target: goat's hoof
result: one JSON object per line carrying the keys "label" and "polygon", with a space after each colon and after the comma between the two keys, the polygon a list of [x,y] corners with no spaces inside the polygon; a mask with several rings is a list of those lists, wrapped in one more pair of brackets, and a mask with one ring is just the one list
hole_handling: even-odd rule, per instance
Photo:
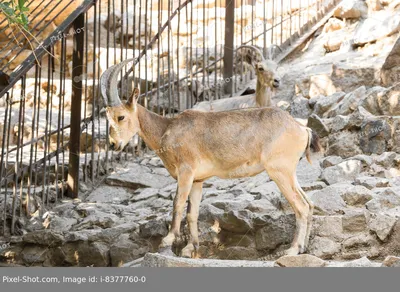
{"label": "goat's hoof", "polygon": [[294,255],[298,255],[299,253],[299,248],[297,247],[292,247],[290,248],[285,251],[285,255],[294,256]]}
{"label": "goat's hoof", "polygon": [[189,258],[198,258],[197,251],[198,248],[191,243],[189,243],[186,247],[182,249],[181,254],[182,257]]}
{"label": "goat's hoof", "polygon": [[170,248],[170,250],[175,239],[175,236],[172,234],[170,234],[168,235],[162,239],[162,240],[159,246],[159,249]]}

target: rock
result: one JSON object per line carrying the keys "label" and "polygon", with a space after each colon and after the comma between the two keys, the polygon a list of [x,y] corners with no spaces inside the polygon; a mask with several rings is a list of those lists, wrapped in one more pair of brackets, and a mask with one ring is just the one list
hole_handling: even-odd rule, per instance
{"label": "rock", "polygon": [[[280,245],[288,243],[292,241],[294,236],[295,228],[295,218],[293,215],[291,216],[284,215],[279,217],[276,219],[272,218],[267,215],[265,215],[263,219],[262,225],[264,225],[262,228],[257,230],[255,235],[256,247],[259,250],[263,250],[265,249],[270,250],[274,249]],[[262,222],[257,222],[258,224]]]}
{"label": "rock", "polygon": [[144,257],[141,266],[144,267],[272,267],[274,262],[268,261],[255,261],[233,260],[224,260],[202,259],[190,259],[170,256],[153,253],[147,253]]}
{"label": "rock", "polygon": [[383,166],[387,168],[393,166],[396,158],[397,157],[397,153],[393,152],[385,152],[375,158],[375,162],[378,164]]}
{"label": "rock", "polygon": [[342,130],[348,128],[349,122],[350,122],[350,118],[351,117],[347,116],[338,115],[334,117],[332,122],[330,126],[331,126],[331,130],[334,132],[337,132]]}
{"label": "rock", "polygon": [[400,39],[398,38],[389,54],[388,55],[381,69],[381,81],[384,87],[385,86],[390,86],[400,81],[400,77],[399,79],[400,73],[399,69],[400,61]]}
{"label": "rock", "polygon": [[324,182],[320,181],[315,181],[317,182],[305,183],[300,184],[301,187],[305,192],[317,190],[321,190],[325,188],[327,186]]}
{"label": "rock", "polygon": [[366,208],[372,212],[377,213],[384,211],[386,211],[394,208],[400,206],[400,187],[394,187],[390,188],[383,188],[378,190],[381,190],[375,194],[373,199],[366,203]]}
{"label": "rock", "polygon": [[302,254],[302,255],[289,256],[289,255],[281,257],[275,262],[275,266],[284,267],[322,267],[326,266],[326,262],[315,256],[310,255],[306,254]]}
{"label": "rock", "polygon": [[346,203],[347,205],[354,206],[363,206],[369,201],[373,198],[373,194],[370,190],[363,186],[359,185],[355,186],[352,186],[342,193],[341,196]]}
{"label": "rock", "polygon": [[343,263],[343,267],[373,267],[377,265],[373,263],[366,257],[362,257],[362,258],[348,262],[344,264]]}
{"label": "rock", "polygon": [[104,228],[109,228],[114,226],[119,219],[119,217],[113,214],[108,213],[99,211],[96,210],[94,214],[90,214],[86,217],[81,220],[78,224],[74,225],[73,229],[77,231],[89,228],[97,227]]}
{"label": "rock", "polygon": [[134,195],[132,196],[132,200],[133,202],[150,199],[150,198],[157,197],[159,190],[158,189],[150,188],[146,188],[144,189],[140,189],[136,190]]}
{"label": "rock", "polygon": [[307,183],[312,183],[316,182],[321,174],[321,168],[319,164],[320,163],[315,163],[311,164],[305,159],[301,159],[297,166],[296,173],[298,181],[301,185]]}
{"label": "rock", "polygon": [[313,224],[311,232],[311,237],[319,236],[320,237],[328,238],[334,241],[342,240],[343,236],[343,231],[342,216],[313,216]]}
{"label": "rock", "polygon": [[329,133],[329,129],[328,128],[324,123],[321,118],[314,114],[312,114],[308,119],[308,121],[307,126],[316,131],[316,132],[320,138],[326,137]]}
{"label": "rock", "polygon": [[76,218],[71,218],[59,217],[52,212],[46,215],[46,218],[44,214],[45,220],[42,225],[47,229],[55,230],[59,232],[69,231],[72,227],[74,225],[78,222]]}
{"label": "rock", "polygon": [[377,214],[371,218],[368,225],[369,225],[370,230],[376,234],[381,241],[386,241],[392,230],[397,220],[396,218],[390,217],[385,215]]}
{"label": "rock", "polygon": [[334,166],[342,162],[344,160],[339,156],[329,156],[325,158],[324,158],[321,163],[322,168],[326,168],[329,167]]}
{"label": "rock", "polygon": [[46,252],[48,251],[48,247],[37,246],[33,245],[28,245],[23,248],[23,249],[20,256],[23,262],[28,265],[34,265],[43,263],[46,259]]}
{"label": "rock", "polygon": [[151,220],[141,225],[140,226],[140,236],[144,238],[153,237],[161,237],[166,236],[168,232],[168,228],[167,223],[163,220],[158,219],[156,220]]}
{"label": "rock", "polygon": [[317,236],[310,240],[310,244],[308,248],[308,252],[313,255],[319,258],[324,259],[331,259],[332,257],[340,252],[341,244],[337,243],[330,239]]}
{"label": "rock", "polygon": [[324,116],[325,112],[326,112],[334,105],[341,101],[345,95],[345,93],[343,92],[337,92],[330,95],[325,97],[325,96],[320,97],[315,104],[313,113],[319,116]]}
{"label": "rock", "polygon": [[344,184],[337,184],[329,186],[322,190],[313,192],[309,197],[315,206],[314,213],[316,215],[324,215],[342,214],[346,205],[344,201],[340,195],[346,190],[344,189],[348,188],[348,184],[342,183]]}
{"label": "rock", "polygon": [[62,234],[58,233],[57,231],[49,230],[39,230],[41,231],[32,232],[27,234],[23,236],[23,241],[27,243],[30,243],[39,245],[43,245],[48,247],[52,247],[60,245],[65,241],[65,239]]}
{"label": "rock", "polygon": [[83,267],[91,266],[94,267],[107,267],[110,263],[109,248],[106,244],[99,242],[93,242],[89,244],[87,243],[80,244],[76,252],[77,256],[77,262],[78,266]]}
{"label": "rock", "polygon": [[325,25],[323,29],[324,32],[326,33],[339,30],[345,27],[345,22],[339,19],[335,18],[330,18],[326,24]]}
{"label": "rock", "polygon": [[389,186],[389,180],[385,178],[374,177],[360,176],[355,179],[355,184],[363,186],[369,189],[372,189],[377,187],[380,188]]}
{"label": "rock", "polygon": [[129,240],[129,234],[123,234],[117,239],[115,243],[110,246],[110,252],[111,266],[115,267],[119,267],[123,265],[128,262],[130,262],[144,256],[145,253],[149,252],[149,245],[144,245],[135,243]]}
{"label": "rock", "polygon": [[119,186],[126,187],[134,189],[150,187],[156,189],[160,189],[166,186],[175,182],[171,177],[166,177],[163,175],[152,174],[149,168],[144,166],[133,163],[130,163],[126,168],[118,170],[107,177],[106,183],[113,186]]}
{"label": "rock", "polygon": [[322,173],[322,178],[327,184],[331,185],[339,182],[350,181],[354,180],[360,173],[362,168],[361,162],[357,160],[348,160],[337,164],[337,165],[325,168]]}
{"label": "rock", "polygon": [[340,131],[342,132],[337,132],[330,135],[329,136],[328,144],[327,155],[335,155],[343,157],[351,157],[363,153],[359,146],[359,137],[357,133],[346,131]]}
{"label": "rock", "polygon": [[327,34],[326,37],[325,41],[323,45],[327,53],[328,52],[333,52],[339,50],[341,46],[343,41],[346,40],[342,37],[344,36],[346,32],[343,30],[338,30]]}
{"label": "rock", "polygon": [[220,217],[219,215],[217,221],[218,219],[221,229],[222,229],[233,232],[240,233],[245,233],[252,229],[253,227],[252,219],[252,215],[253,213],[247,210],[231,210],[224,212]]}
{"label": "rock", "polygon": [[308,102],[308,99],[305,98],[301,96],[296,96],[290,106],[290,114],[295,118],[308,118],[309,114],[311,113],[311,109]]}
{"label": "rock", "polygon": [[231,246],[233,247],[228,247],[218,252],[218,256],[220,259],[233,260],[244,260],[242,259],[250,260],[254,260],[258,258],[259,256],[257,250],[251,247],[237,246]]}
{"label": "rock", "polygon": [[104,185],[95,189],[86,199],[86,201],[91,202],[108,203],[112,203],[119,204],[123,202],[127,202],[132,195],[133,194],[129,193],[127,189],[121,187],[117,187]]}
{"label": "rock", "polygon": [[382,264],[382,267],[400,267],[400,257],[393,256],[389,256],[387,257],[386,257]]}
{"label": "rock", "polygon": [[354,111],[357,107],[360,99],[364,97],[366,94],[366,87],[364,86],[360,86],[360,87],[351,92],[346,94],[340,101],[329,110],[326,114],[327,117],[334,117],[337,115],[348,115]]}
{"label": "rock", "polygon": [[364,1],[352,0],[346,0],[348,1],[344,1],[334,12],[333,15],[340,18],[345,19],[354,19],[365,18],[368,14],[368,8],[365,2]]}
{"label": "rock", "polygon": [[367,226],[367,220],[366,215],[364,210],[353,210],[351,211],[346,213],[342,218],[343,230],[345,232],[353,233],[365,231]]}
{"label": "rock", "polygon": [[397,11],[396,15],[391,12],[386,10],[375,12],[374,16],[367,19],[356,29],[353,40],[355,45],[361,45],[379,40],[385,37],[397,32],[400,26],[400,15]]}

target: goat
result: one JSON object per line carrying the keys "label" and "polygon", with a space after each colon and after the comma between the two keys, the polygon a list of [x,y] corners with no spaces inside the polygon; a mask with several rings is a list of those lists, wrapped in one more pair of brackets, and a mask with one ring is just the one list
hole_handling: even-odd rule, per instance
{"label": "goat", "polygon": [[[215,112],[241,108],[254,107],[271,107],[271,96],[274,89],[279,87],[280,81],[277,72],[277,65],[274,61],[264,58],[262,53],[258,48],[253,46],[244,45],[237,48],[237,50],[244,49],[251,49],[245,55],[245,61],[252,65],[255,70],[257,78],[256,89],[256,93],[254,94],[229,98],[220,99],[212,102],[208,101],[200,102],[192,108],[199,111],[213,111]],[[255,56],[249,52],[253,52],[257,56]]]}
{"label": "goat", "polygon": [[[181,255],[187,257],[196,256],[199,244],[197,222],[204,181],[214,176],[222,178],[234,178],[254,176],[266,170],[269,176],[277,185],[293,209],[296,217],[296,232],[291,246],[286,253],[292,255],[304,252],[307,246],[312,222],[313,204],[299,185],[296,175],[296,167],[304,152],[310,164],[310,149],[316,152],[320,151],[318,137],[311,129],[299,124],[287,113],[277,108],[252,108],[219,112],[203,112],[192,110],[187,110],[172,118],[164,117],[151,112],[136,102],[139,95],[139,89],[135,88],[132,94],[124,104],[118,94],[118,76],[123,67],[134,59],[129,59],[107,69],[101,76],[100,88],[106,107],[106,115],[110,123],[109,136],[110,148],[117,151],[122,150],[137,132],[150,149],[155,151],[172,177],[177,180],[178,185],[173,204],[173,215],[170,232],[161,240],[160,249],[170,248],[180,233],[180,228],[184,206],[189,197],[187,219],[190,234],[189,243],[181,250]],[[162,148],[166,151],[157,151]]]}

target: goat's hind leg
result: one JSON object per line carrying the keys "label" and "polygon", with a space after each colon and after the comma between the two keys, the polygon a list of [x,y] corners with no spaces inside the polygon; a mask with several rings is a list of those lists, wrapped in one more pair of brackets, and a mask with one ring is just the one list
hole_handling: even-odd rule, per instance
{"label": "goat's hind leg", "polygon": [[[294,238],[292,243],[291,248],[286,251],[286,254],[291,255],[296,255],[305,251],[306,237],[307,236],[308,220],[310,211],[310,207],[307,201],[303,197],[300,191],[298,190],[293,172],[288,169],[280,168],[271,168],[266,165],[266,169],[270,177],[277,185],[293,209],[295,213],[296,219],[296,230]],[[283,165],[285,164],[281,162]]]}
{"label": "goat's hind leg", "polygon": [[198,256],[197,254],[199,245],[198,230],[198,224],[199,208],[201,200],[202,194],[202,188],[203,182],[194,182],[191,191],[189,195],[189,199],[187,211],[187,221],[190,234],[190,238],[188,244],[182,250],[181,255],[188,258],[192,257],[194,258]]}
{"label": "goat's hind leg", "polygon": [[180,227],[182,218],[183,210],[189,194],[191,190],[193,182],[193,175],[192,171],[187,169],[187,170],[181,172],[178,177],[178,186],[176,195],[174,199],[173,206],[173,216],[172,221],[171,228],[167,236],[163,238],[159,248],[164,249],[168,247],[171,247],[174,242],[176,238],[180,236]]}
{"label": "goat's hind leg", "polygon": [[314,206],[313,202],[310,200],[308,196],[301,187],[299,183],[298,182],[297,177],[295,177],[295,181],[297,189],[298,192],[301,193],[304,199],[308,204],[310,209],[309,211],[309,215],[307,219],[307,229],[304,248],[307,249],[309,241],[312,225],[313,218]]}

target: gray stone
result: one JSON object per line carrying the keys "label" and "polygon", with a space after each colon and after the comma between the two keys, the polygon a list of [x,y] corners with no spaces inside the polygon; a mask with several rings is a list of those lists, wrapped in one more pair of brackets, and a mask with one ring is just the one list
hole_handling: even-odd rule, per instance
{"label": "gray stone", "polygon": [[306,183],[311,183],[317,181],[322,171],[320,166],[319,163],[315,163],[311,164],[305,159],[301,159],[299,163],[296,170],[296,174],[300,185]]}
{"label": "gray stone", "polygon": [[344,159],[339,156],[329,156],[325,158],[324,158],[321,164],[323,168],[325,168],[329,167],[334,166],[342,162],[343,160]]}
{"label": "gray stone", "polygon": [[168,226],[165,220],[156,219],[147,222],[141,225],[140,226],[140,236],[145,238],[154,237],[162,237],[167,235],[168,231]]}
{"label": "gray stone", "polygon": [[301,183],[300,185],[301,187],[305,192],[317,190],[321,190],[325,188],[327,186],[324,182],[320,181],[314,181],[316,182],[311,182]]}
{"label": "gray stone", "polygon": [[358,19],[362,17],[366,17],[368,14],[368,8],[365,2],[364,1],[354,0],[347,0],[349,1],[345,1],[337,8],[336,8],[333,14],[336,18],[337,17],[344,19]]}
{"label": "gray stone", "polygon": [[56,231],[50,230],[39,230],[41,231],[32,232],[27,234],[23,236],[23,241],[27,243],[30,243],[39,245],[43,245],[49,247],[57,246],[62,244],[65,240],[64,236]]}
{"label": "gray stone", "polygon": [[291,256],[287,255],[280,258],[275,262],[275,266],[284,267],[322,267],[326,266],[326,262],[318,257],[306,254],[301,254],[303,255],[299,255]]}
{"label": "gray stone", "polygon": [[346,158],[354,156],[363,152],[359,146],[359,137],[358,133],[352,132],[346,130],[338,132],[329,134],[328,147],[326,155],[333,155],[342,157]]}
{"label": "gray stone", "polygon": [[378,119],[374,120],[367,121],[362,124],[360,135],[359,143],[360,147],[365,154],[381,154],[386,151],[388,146],[387,142],[391,137],[391,128],[387,121],[383,119]]}
{"label": "gray stone", "polygon": [[364,210],[351,210],[344,215],[342,219],[343,229],[344,232],[354,233],[361,232],[365,231],[367,227],[367,220],[366,215]]}
{"label": "gray stone", "polygon": [[329,130],[328,128],[322,120],[321,118],[314,114],[312,114],[308,119],[307,126],[314,130],[320,138],[321,138],[325,137],[329,135]]}
{"label": "gray stone", "polygon": [[355,45],[361,45],[381,39],[394,33],[399,30],[400,26],[400,17],[399,13],[393,14],[390,11],[384,10],[375,13],[374,16],[367,19],[359,26],[355,32],[353,40]]}
{"label": "gray stone", "polygon": [[309,197],[314,204],[315,205],[314,214],[319,215],[324,215],[343,214],[346,204],[342,198],[341,195],[345,190],[348,186],[348,184],[335,184],[328,187],[322,190],[313,192]]}
{"label": "gray stone", "polygon": [[130,163],[126,168],[118,170],[107,177],[106,182],[109,185],[126,187],[130,188],[135,189],[146,187],[152,187],[150,188],[160,189],[170,184],[172,184],[176,181],[171,177],[166,177],[163,175],[152,174],[149,168],[135,163]]}
{"label": "gray stone", "polygon": [[290,109],[290,113],[293,117],[298,118],[302,118],[307,119],[310,114],[312,110],[311,109],[309,105],[308,99],[307,99],[302,96],[299,96],[295,97],[291,104]]}
{"label": "gray stone", "polygon": [[318,115],[318,116],[322,117],[326,116],[324,114],[334,105],[338,102],[345,96],[345,92],[336,92],[329,96],[321,96],[317,101],[314,106],[314,114]]}
{"label": "gray stone", "polygon": [[358,176],[362,169],[361,162],[356,160],[347,160],[349,161],[342,162],[334,166],[329,167],[324,169],[322,173],[322,179],[327,182],[327,184],[331,185],[340,182],[348,181],[352,181]]}
{"label": "gray stone", "polygon": [[375,233],[381,241],[385,241],[389,238],[388,237],[392,231],[397,219],[392,217],[387,216],[385,215],[377,214],[373,216],[372,216],[368,224],[371,231]]}
{"label": "gray stone", "polygon": [[373,160],[379,165],[381,165],[387,168],[393,166],[396,158],[398,154],[394,152],[384,152]]}
{"label": "gray stone", "polygon": [[400,206],[400,187],[393,187],[389,188],[384,188],[375,190],[373,191],[377,191],[379,190],[374,197],[374,198],[367,203],[366,204],[367,209],[371,211],[372,212],[377,213],[395,208],[399,206]]}
{"label": "gray stone", "polygon": [[134,202],[144,200],[146,200],[153,197],[157,197],[159,190],[158,189],[150,188],[146,188],[144,189],[140,189],[136,190],[134,195],[132,197],[132,201]]}
{"label": "gray stone", "polygon": [[350,117],[349,116],[337,115],[338,116],[334,117],[330,125],[330,127],[333,132],[337,132],[346,129],[348,126],[350,121]]}
{"label": "gray stone", "polygon": [[386,257],[382,264],[382,267],[400,267],[400,257],[393,256],[389,256],[387,257]]}
{"label": "gray stone", "polygon": [[369,201],[373,198],[373,194],[370,190],[363,186],[359,185],[355,186],[352,186],[348,188],[345,192],[341,194],[342,198],[343,198],[347,205],[354,206],[363,206]]}
{"label": "gray stone", "polygon": [[359,176],[354,180],[356,185],[360,185],[365,187],[369,189],[378,188],[388,187],[390,182],[389,180],[385,178],[373,177],[363,176]]}
{"label": "gray stone", "polygon": [[343,236],[343,231],[342,216],[313,216],[313,223],[311,233],[311,237],[317,236],[331,239],[334,241],[342,240]]}
{"label": "gray stone", "polygon": [[124,234],[118,238],[115,243],[110,246],[110,253],[111,265],[114,267],[120,267],[127,263],[137,259],[141,257],[149,251],[150,246],[148,245],[135,243],[130,240],[128,234]]}
{"label": "gray stone", "polygon": [[273,218],[268,215],[264,215],[259,221],[256,221],[257,227],[264,226],[257,230],[255,235],[256,245],[257,250],[263,250],[265,249],[270,250],[274,249],[280,245],[284,244],[289,243],[293,240],[295,229],[295,219],[294,215],[284,215],[277,218]]}
{"label": "gray stone", "polygon": [[327,117],[334,117],[338,115],[348,115],[354,111],[358,106],[359,100],[363,97],[364,97],[366,93],[366,89],[365,86],[361,86],[352,92],[348,93],[344,96],[342,100],[335,105],[326,113]]}
{"label": "gray stone", "polygon": [[86,199],[86,201],[90,202],[109,203],[113,203],[120,204],[120,203],[128,201],[129,199],[132,195],[127,189],[120,187],[116,187],[104,185],[103,186],[97,187]]}
{"label": "gray stone", "polygon": [[310,244],[308,248],[308,252],[313,255],[319,258],[324,259],[331,259],[332,257],[340,252],[341,245],[338,243],[328,238],[326,238],[317,236],[310,240]]}

